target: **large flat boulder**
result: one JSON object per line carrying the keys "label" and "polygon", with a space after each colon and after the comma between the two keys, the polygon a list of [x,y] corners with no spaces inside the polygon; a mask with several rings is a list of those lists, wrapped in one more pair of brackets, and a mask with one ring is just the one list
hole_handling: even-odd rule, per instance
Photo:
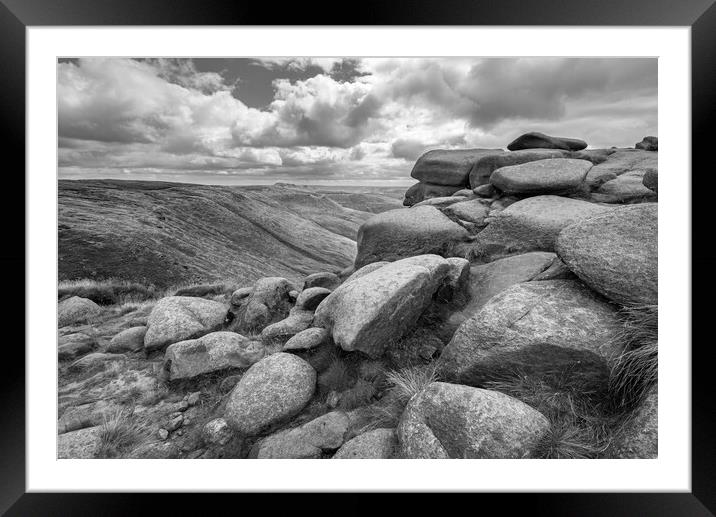
{"label": "large flat boulder", "polygon": [[463,188],[462,186],[438,185],[423,182],[419,182],[410,187],[406,192],[404,197],[403,204],[405,206],[412,206],[427,199],[450,196]]}
{"label": "large flat boulder", "polygon": [[656,192],[644,185],[643,181],[647,170],[642,169],[629,171],[601,185],[597,190],[592,193],[592,199],[597,202],[606,203],[634,203],[654,201],[658,198]]}
{"label": "large flat boulder", "polygon": [[551,195],[531,197],[514,203],[495,215],[484,230],[477,235],[473,249],[475,255],[485,261],[490,261],[506,256],[533,251],[554,251],[555,239],[562,229],[578,221],[603,213],[613,209],[586,201]]}
{"label": "large flat boulder", "polygon": [[469,174],[472,167],[479,158],[497,152],[502,152],[502,149],[464,149],[460,150],[431,150],[418,157],[410,176],[422,182],[438,185],[458,186],[463,187],[467,186],[469,182]]}
{"label": "large flat boulder", "polygon": [[596,291],[619,304],[658,304],[658,203],[645,203],[616,208],[610,211],[582,221],[567,227],[559,234],[556,247],[557,253],[564,262],[579,278]]}
{"label": "large flat boulder", "polygon": [[595,189],[608,181],[612,180],[625,173],[634,170],[658,169],[658,153],[651,152],[635,149],[618,149],[608,156],[606,161],[596,165],[588,172],[585,181],[590,188]]}
{"label": "large flat boulder", "polygon": [[222,325],[226,316],[227,308],[221,303],[201,298],[173,296],[161,299],[153,308],[148,318],[147,329],[144,339],[144,346],[147,351],[162,348],[170,344],[199,337],[219,329]]}
{"label": "large flat boulder", "polygon": [[581,383],[599,389],[604,387],[608,379],[607,360],[620,351],[613,339],[619,326],[616,309],[578,281],[574,280],[529,281],[515,285],[494,296],[476,313],[459,327],[439,358],[439,370],[443,378],[471,385],[480,385],[504,373],[544,376],[563,375],[565,383],[571,375]]}
{"label": "large flat boulder", "polygon": [[431,302],[433,296],[451,270],[450,262],[436,255],[423,255],[395,261],[358,278],[344,283],[329,295],[317,308],[313,325],[328,329],[336,345],[347,351],[358,350],[372,357],[380,357],[388,345],[398,340],[413,325]]}
{"label": "large flat boulder", "polygon": [[503,192],[509,194],[527,195],[546,194],[565,194],[572,193],[580,189],[588,172],[592,167],[592,162],[584,160],[560,158],[540,160],[517,165],[500,168],[493,172],[490,178],[490,183]]}
{"label": "large flat boulder", "polygon": [[570,156],[570,152],[563,150],[537,149],[530,149],[511,152],[499,152],[482,157],[475,163],[470,172],[469,178],[469,182],[472,189],[476,189],[483,185],[488,184],[491,176],[494,171],[502,167],[511,166],[546,159],[566,158]]}
{"label": "large flat boulder", "polygon": [[522,135],[515,139],[507,146],[508,150],[513,151],[538,148],[553,149],[559,149],[571,151],[577,151],[587,148],[587,143],[582,140],[571,138],[550,136],[539,132],[531,132]]}
{"label": "large flat boulder", "polygon": [[58,303],[58,328],[78,323],[84,323],[100,314],[101,308],[96,303],[89,299],[76,296],[73,296]]}
{"label": "large flat boulder", "polygon": [[307,362],[293,354],[279,352],[263,359],[248,369],[229,395],[224,416],[229,425],[243,435],[254,435],[274,424],[289,418],[299,412],[308,402],[314,393],[316,380],[316,372]]}
{"label": "large flat boulder", "polygon": [[186,379],[212,372],[233,368],[247,368],[264,357],[266,350],[260,342],[253,341],[243,336],[233,332],[220,331],[211,333],[197,339],[183,341],[170,345],[165,352],[163,367],[169,374],[169,380]]}
{"label": "large flat boulder", "polygon": [[503,393],[454,384],[435,382],[413,397],[409,402],[402,416],[397,430],[400,445],[401,457],[415,459],[473,458],[492,459],[529,458],[550,427],[546,417],[526,404]]}
{"label": "large flat boulder", "polygon": [[373,262],[384,261],[392,261],[412,256],[427,254],[435,254],[448,257],[453,255],[460,244],[470,239],[468,231],[432,206],[421,206],[387,211],[372,217],[359,228],[357,239],[358,252],[355,261],[355,268],[358,269]]}

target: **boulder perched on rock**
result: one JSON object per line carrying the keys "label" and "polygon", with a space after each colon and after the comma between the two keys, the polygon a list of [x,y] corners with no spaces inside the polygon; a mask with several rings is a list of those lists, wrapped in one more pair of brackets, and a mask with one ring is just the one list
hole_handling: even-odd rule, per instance
{"label": "boulder perched on rock", "polygon": [[650,393],[625,424],[617,433],[607,452],[606,457],[613,458],[635,459],[657,458],[658,454],[658,391],[655,386]]}
{"label": "boulder perched on rock", "polygon": [[502,152],[502,149],[464,149],[460,150],[431,150],[419,157],[412,170],[410,176],[424,183],[462,187],[467,186],[470,170],[477,160],[487,155]]}
{"label": "boulder perched on rock", "polygon": [[658,151],[658,137],[654,136],[647,136],[642,139],[642,141],[635,144],[635,148],[638,149],[648,151]]}
{"label": "boulder perched on rock", "polygon": [[327,272],[321,272],[309,275],[304,279],[303,290],[315,287],[321,287],[332,290],[339,286],[341,283],[341,279],[335,273]]}
{"label": "boulder perched on rock", "polygon": [[560,158],[540,160],[512,166],[503,167],[493,172],[490,178],[490,182],[501,191],[508,194],[530,195],[543,194],[568,194],[576,191],[581,187],[588,172],[592,167],[592,163],[586,160]]}
{"label": "boulder perched on rock", "polygon": [[530,149],[511,152],[499,152],[483,157],[478,160],[470,171],[469,180],[470,186],[476,194],[491,197],[486,193],[477,191],[482,185],[489,184],[489,180],[493,172],[498,169],[503,167],[516,165],[546,159],[568,158],[570,155],[569,151],[560,150],[538,149]]}
{"label": "boulder perched on rock", "polygon": [[126,329],[114,336],[107,347],[107,352],[119,353],[124,352],[141,350],[144,345],[144,338],[147,331],[147,326],[138,326]]}
{"label": "boulder perched on rock", "polygon": [[453,252],[459,245],[469,240],[470,236],[465,229],[435,208],[428,205],[406,209],[391,210],[373,216],[359,228],[357,239],[358,248],[355,264],[356,270],[372,262],[397,260],[407,257],[425,254],[435,254],[443,256],[453,256]]}
{"label": "boulder perched on rock", "polygon": [[618,208],[567,227],[559,234],[556,247],[558,254],[564,262],[579,278],[596,291],[620,304],[658,304],[658,203],[642,203]]}
{"label": "boulder perched on rock", "polygon": [[438,290],[451,268],[445,259],[435,255],[422,255],[393,262],[361,277],[343,284],[327,297],[316,310],[314,325],[328,329],[335,343],[346,351],[358,350],[372,357],[380,357],[390,343],[397,341],[415,322],[432,301],[433,294]]}
{"label": "boulder perched on rock", "polygon": [[223,324],[226,313],[226,307],[221,303],[201,298],[172,296],[161,299],[154,307],[149,316],[147,324],[147,331],[144,338],[144,346],[146,350],[158,349],[183,340],[192,339],[219,329]]}
{"label": "boulder perched on rock", "polygon": [[96,350],[98,346],[96,339],[82,332],[78,332],[58,337],[58,360],[63,361],[73,359]]}
{"label": "boulder perched on rock", "polygon": [[331,293],[331,290],[323,287],[312,287],[303,290],[296,299],[296,307],[304,310],[313,311],[320,303],[326,297]]}
{"label": "boulder perched on rock", "polygon": [[63,327],[77,323],[83,323],[100,314],[102,308],[90,299],[73,296],[58,303],[58,328]]}
{"label": "boulder perched on rock", "polygon": [[398,448],[397,434],[395,429],[388,429],[382,428],[372,430],[359,435],[347,442],[334,454],[333,459],[389,459],[394,457]]}
{"label": "boulder perched on rock", "polygon": [[604,203],[629,203],[653,201],[658,197],[654,191],[644,186],[643,181],[646,170],[634,170],[625,173],[601,185],[592,195],[592,199],[597,202]]}
{"label": "boulder perched on rock", "polygon": [[469,458],[529,458],[550,427],[546,417],[523,402],[499,392],[435,381],[409,401],[397,429],[402,457],[420,459]]}
{"label": "boulder perched on rock", "polygon": [[486,262],[510,255],[532,251],[554,251],[554,243],[557,236],[562,229],[578,221],[612,210],[611,208],[580,200],[550,195],[531,197],[514,203],[495,215],[485,229],[477,235],[473,250],[474,254]]}
{"label": "boulder perched on rock", "polygon": [[485,224],[485,218],[489,215],[490,206],[489,202],[479,199],[460,201],[450,205],[443,210],[444,214],[451,218],[469,222],[482,226]]}
{"label": "boulder perched on rock", "polygon": [[658,153],[649,152],[635,149],[618,149],[608,156],[607,160],[593,167],[587,174],[585,181],[590,188],[595,189],[608,181],[612,180],[625,173],[636,170],[647,170],[651,168],[658,169]]}
{"label": "boulder perched on rock", "polygon": [[249,369],[240,380],[229,395],[224,417],[231,426],[243,435],[254,435],[274,424],[295,415],[306,405],[314,393],[316,380],[316,372],[307,362],[293,354],[279,352],[264,358]]}
{"label": "boulder perched on rock", "polygon": [[450,196],[464,187],[459,186],[437,185],[428,183],[420,182],[410,187],[406,192],[402,205],[411,206],[424,200],[437,197],[443,197]]}
{"label": "boulder perched on rock", "polygon": [[296,288],[287,279],[280,277],[266,277],[258,280],[254,285],[249,296],[243,295],[238,305],[233,303],[236,293],[232,297],[231,311],[234,316],[231,329],[240,332],[258,332],[270,324],[285,318],[293,304],[289,293]]}
{"label": "boulder perched on rock", "polygon": [[261,332],[261,339],[266,343],[284,343],[294,336],[310,327],[314,318],[314,311],[305,310],[297,306],[292,309],[286,318],[268,326]]}
{"label": "boulder perched on rock", "polygon": [[658,192],[658,170],[653,168],[648,168],[650,169],[646,169],[642,181],[643,185],[654,192]]}
{"label": "boulder perched on rock", "polygon": [[334,451],[343,445],[345,436],[350,423],[349,417],[343,411],[334,411],[317,418],[299,427],[278,432],[260,441],[254,448],[251,455],[259,459],[268,458],[295,459],[320,459],[324,454]]}
{"label": "boulder perched on rock", "polygon": [[234,368],[247,368],[264,357],[266,350],[260,342],[253,341],[243,336],[233,332],[220,331],[211,333],[197,339],[178,342],[169,346],[165,353],[163,367],[169,374],[169,380],[186,379],[211,372]]}
{"label": "boulder perched on rock", "polygon": [[295,351],[310,350],[316,348],[330,340],[330,333],[325,328],[308,328],[296,334],[287,341],[283,347],[283,351]]}
{"label": "boulder perched on rock", "polygon": [[57,459],[85,459],[94,458],[99,444],[99,439],[98,434],[100,427],[98,426],[73,431],[59,435],[57,439]]}
{"label": "boulder perched on rock", "polygon": [[439,358],[439,370],[443,378],[471,385],[479,385],[503,374],[516,372],[527,375],[542,376],[562,375],[565,383],[572,375],[583,385],[599,389],[604,388],[608,375],[606,361],[621,350],[613,339],[619,324],[616,309],[578,281],[570,280],[529,281],[515,285],[491,298],[481,309],[459,327]]}
{"label": "boulder perched on rock", "polygon": [[538,148],[553,149],[559,149],[571,151],[577,151],[587,148],[587,143],[582,140],[571,138],[549,136],[538,132],[531,132],[522,135],[510,143],[507,147],[508,150],[513,151]]}

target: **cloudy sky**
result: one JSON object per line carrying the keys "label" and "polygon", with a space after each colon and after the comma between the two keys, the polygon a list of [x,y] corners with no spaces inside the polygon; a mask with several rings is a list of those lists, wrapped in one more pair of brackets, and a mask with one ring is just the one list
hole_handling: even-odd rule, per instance
{"label": "cloudy sky", "polygon": [[157,59],[94,58],[88,59],[63,59],[58,62],[58,177],[148,179],[205,183],[261,184],[279,181],[331,184],[409,184],[413,161],[428,148],[504,147],[523,132],[534,131],[585,139],[591,147],[632,146],[646,135],[657,135],[657,59],[569,58],[385,58]]}

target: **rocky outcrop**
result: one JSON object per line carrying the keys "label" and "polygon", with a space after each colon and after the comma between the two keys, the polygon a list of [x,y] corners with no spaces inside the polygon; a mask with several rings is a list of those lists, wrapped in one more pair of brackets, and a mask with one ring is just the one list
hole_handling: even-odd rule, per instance
{"label": "rocky outcrop", "polygon": [[592,162],[585,160],[566,159],[547,159],[511,166],[503,167],[493,172],[490,178],[490,183],[506,194],[530,195],[547,194],[567,194],[575,192],[580,189],[588,172],[592,167]]}
{"label": "rocky outcrop", "polygon": [[475,255],[486,262],[510,255],[532,251],[554,251],[555,240],[562,229],[578,221],[606,212],[611,208],[580,200],[548,195],[527,198],[512,204],[494,216],[484,230],[478,234],[472,249]]}
{"label": "rocky outcrop", "polygon": [[648,151],[658,151],[658,137],[654,136],[647,136],[642,139],[642,141],[635,144],[635,148],[638,149]]}
{"label": "rocky outcrop", "polygon": [[582,140],[571,138],[549,136],[538,132],[531,132],[522,135],[511,142],[507,147],[508,150],[513,151],[538,148],[553,149],[559,149],[571,151],[579,151],[587,147],[587,143]]}
{"label": "rocky outcrop", "polygon": [[438,290],[451,268],[447,260],[435,255],[423,255],[393,262],[361,277],[344,283],[323,301],[316,311],[314,325],[328,329],[336,345],[347,351],[358,350],[372,357],[380,357],[388,346],[399,339],[415,322],[432,301],[433,294]]}
{"label": "rocky outcrop", "polygon": [[268,325],[281,320],[286,317],[293,304],[289,293],[296,288],[287,279],[279,277],[266,277],[258,280],[250,290],[242,288],[232,294],[232,304],[230,309],[233,316],[232,329],[238,332],[255,332],[260,331]]}
{"label": "rocky outcrop", "polygon": [[502,151],[501,149],[465,149],[461,150],[430,150],[418,158],[411,172],[412,177],[422,182],[437,185],[458,186],[463,188],[469,184],[469,173],[474,164],[482,157]]}
{"label": "rocky outcrop", "polygon": [[479,385],[503,373],[516,371],[526,375],[547,376],[558,374],[573,375],[583,384],[603,390],[608,376],[607,360],[620,351],[619,346],[613,339],[619,324],[615,308],[577,281],[569,280],[530,281],[515,285],[493,297],[475,314],[460,326],[438,360],[442,378],[456,380],[464,384]]}
{"label": "rocky outcrop", "polygon": [[233,332],[213,332],[198,339],[183,341],[170,345],[167,349],[164,356],[163,369],[168,372],[169,380],[185,379],[212,372],[233,368],[247,368],[264,357],[266,350],[260,342],[254,341]]}
{"label": "rocky outcrop", "polygon": [[618,208],[567,227],[559,234],[556,247],[558,254],[567,266],[583,281],[597,292],[620,304],[658,304],[658,205],[652,202]]}
{"label": "rocky outcrop", "polygon": [[397,431],[400,445],[401,457],[419,459],[472,458],[529,458],[549,428],[549,423],[545,416],[522,402],[499,392],[440,382],[435,382],[413,397],[409,402],[401,418]]}
{"label": "rocky outcrop", "polygon": [[162,348],[170,344],[189,339],[193,339],[217,330],[223,325],[226,313],[226,308],[222,303],[195,297],[183,297],[173,296],[161,299],[154,307],[149,316],[147,324],[147,331],[144,338],[144,346],[147,351]]}
{"label": "rocky outcrop", "polygon": [[447,257],[454,255],[459,246],[470,240],[469,232],[433,207],[422,206],[405,209],[393,210],[376,215],[360,227],[358,234],[358,251],[355,262],[356,269],[377,261],[392,261],[412,256],[427,254],[435,254]]}
{"label": "rocky outcrop", "polygon": [[590,188],[595,189],[608,181],[616,179],[618,176],[631,171],[639,170],[658,169],[658,153],[632,149],[617,149],[607,157],[607,160],[602,163],[595,165],[588,173],[585,181]]}
{"label": "rocky outcrop", "polygon": [[316,380],[316,372],[306,361],[294,355],[286,353],[276,353],[265,358],[252,366],[243,376],[228,397],[224,418],[233,428],[243,435],[254,435],[274,424],[295,415],[307,404],[314,392]]}
{"label": "rocky outcrop", "polygon": [[78,323],[84,323],[101,313],[101,308],[96,303],[89,299],[73,296],[58,303],[58,328]]}

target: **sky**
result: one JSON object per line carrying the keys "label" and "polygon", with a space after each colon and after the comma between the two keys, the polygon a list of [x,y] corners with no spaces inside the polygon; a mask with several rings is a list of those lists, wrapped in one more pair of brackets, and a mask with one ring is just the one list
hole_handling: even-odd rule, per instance
{"label": "sky", "polygon": [[657,135],[657,59],[648,58],[231,58],[194,59],[186,58],[112,58],[59,59],[57,66],[58,124],[58,176],[64,179],[105,178],[175,181],[211,184],[256,184],[289,183],[403,185],[412,183],[410,172],[416,159],[428,149],[503,148],[516,137],[530,131],[583,139],[591,147],[632,147],[646,135]]}

